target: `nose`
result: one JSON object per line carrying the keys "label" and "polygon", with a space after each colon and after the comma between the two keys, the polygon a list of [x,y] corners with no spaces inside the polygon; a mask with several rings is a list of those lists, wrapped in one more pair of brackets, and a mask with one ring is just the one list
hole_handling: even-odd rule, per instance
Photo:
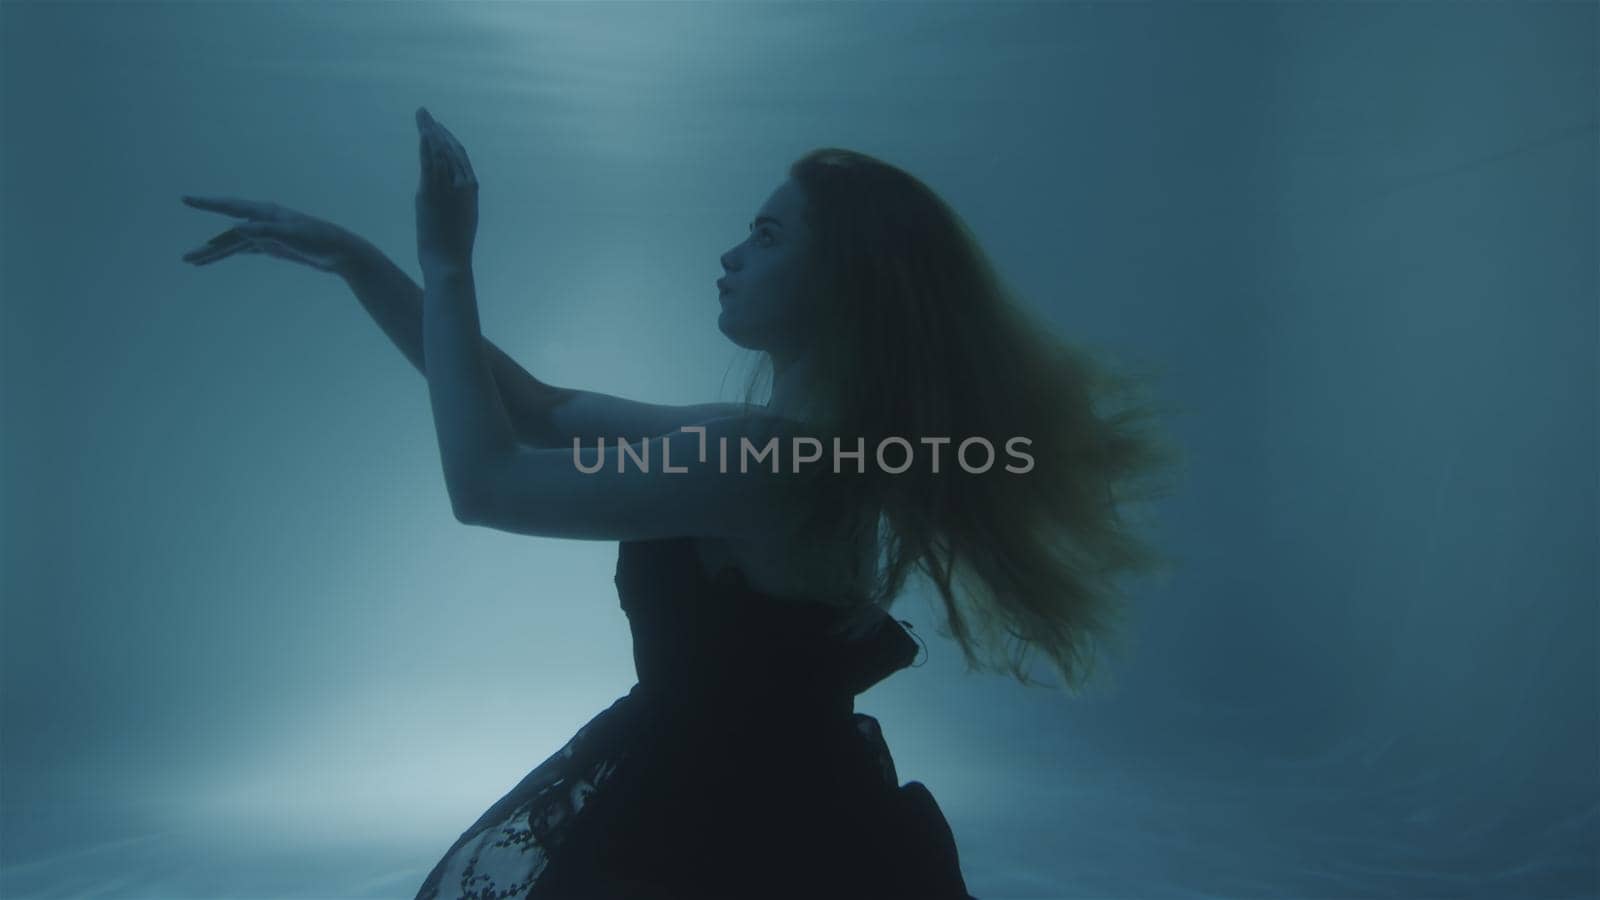
{"label": "nose", "polygon": [[731,273],[737,268],[735,250],[729,250],[720,257],[719,261],[726,272]]}

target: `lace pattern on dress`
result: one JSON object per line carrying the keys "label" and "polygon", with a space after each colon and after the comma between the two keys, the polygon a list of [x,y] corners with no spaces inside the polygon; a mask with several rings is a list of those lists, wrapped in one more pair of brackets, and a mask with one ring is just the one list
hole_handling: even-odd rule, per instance
{"label": "lace pattern on dress", "polygon": [[[533,889],[568,835],[574,820],[599,793],[606,791],[618,769],[628,758],[626,745],[604,741],[620,724],[626,710],[616,704],[579,730],[570,741],[530,773],[460,836],[427,879],[415,900],[512,900],[537,896]],[[899,788],[897,770],[878,721],[868,714],[853,713],[852,726],[887,789]]]}
{"label": "lace pattern on dress", "polygon": [[539,765],[461,835],[437,865],[417,894],[416,900],[506,900],[527,896],[567,837],[576,818],[599,791],[603,790],[628,754],[623,746],[598,746],[622,723],[625,697],[582,727],[567,743]]}

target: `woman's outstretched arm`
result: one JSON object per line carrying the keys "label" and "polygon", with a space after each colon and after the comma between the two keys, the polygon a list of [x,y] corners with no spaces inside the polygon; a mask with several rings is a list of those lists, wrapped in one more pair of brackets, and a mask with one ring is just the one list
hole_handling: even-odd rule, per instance
{"label": "woman's outstretched arm", "polygon": [[[278,204],[227,197],[183,195],[182,202],[191,207],[244,220],[183,255],[183,260],[200,268],[237,255],[259,254],[287,260],[341,276],[382,330],[418,371],[425,374],[422,328],[422,288],[369,241],[336,224]],[[536,446],[566,445],[568,438],[552,421],[552,409],[582,392],[549,385],[539,381],[486,339],[483,347],[520,441]]]}
{"label": "woman's outstretched arm", "polygon": [[425,264],[423,314],[424,344],[431,407],[450,501],[457,519],[465,522],[477,507],[484,473],[515,453],[517,445],[516,435],[487,365],[477,314],[474,283],[469,261],[459,264]]}
{"label": "woman's outstretched arm", "polygon": [[[339,272],[374,321],[421,374],[426,375],[423,341],[423,288],[376,247],[362,240],[360,249]],[[519,441],[537,447],[568,446],[570,437],[555,420],[554,411],[564,402],[586,392],[543,383],[486,338],[480,336],[493,378]]]}
{"label": "woman's outstretched arm", "polygon": [[[452,509],[458,521],[520,534],[594,540],[643,540],[682,535],[761,537],[788,534],[796,523],[795,512],[778,502],[774,478],[781,453],[775,422],[750,416],[723,417],[658,437],[615,443],[601,439],[594,464],[585,464],[578,448],[538,448],[518,444],[489,372],[479,328],[474,283],[469,259],[447,257],[424,263],[423,331],[430,396]],[[628,472],[630,459],[640,470]]]}
{"label": "woman's outstretched arm", "polygon": [[[426,376],[423,340],[423,288],[369,241],[338,225],[277,204],[229,197],[183,195],[182,202],[191,207],[244,220],[183,255],[183,260],[200,268],[241,254],[264,254],[340,275],[370,315],[413,366]],[[631,441],[668,433],[682,426],[747,412],[745,404],[715,403],[676,405],[645,403],[597,392],[554,386],[535,378],[503,351],[479,335],[492,377],[519,442],[536,447],[566,447],[575,438],[590,442],[601,437]]]}
{"label": "woman's outstretched arm", "polygon": [[780,493],[779,475],[795,436],[773,418],[753,415],[718,419],[661,436],[620,444],[610,440],[572,449],[518,447],[475,468],[456,514],[463,523],[518,534],[571,539],[618,541],[647,540],[688,535],[763,540],[793,537],[805,512]]}
{"label": "woman's outstretched arm", "polygon": [[[574,436],[589,445],[599,438],[632,442],[672,432],[682,426],[740,414],[748,411],[743,404],[719,402],[679,405],[646,403],[600,392],[555,386],[539,380],[484,336],[483,344],[497,388],[520,442],[539,448],[570,447]],[[337,270],[368,313],[419,373],[425,374],[422,326],[423,288],[376,247],[357,237],[357,248]]]}
{"label": "woman's outstretched arm", "polygon": [[622,463],[625,445],[616,449],[616,474],[579,468],[576,450],[532,449],[519,445],[493,378],[481,335],[472,268],[472,252],[478,220],[478,182],[463,147],[423,109],[418,109],[422,170],[416,205],[418,257],[424,276],[422,307],[423,348],[433,416],[451,505],[459,521],[542,535],[622,540],[688,534],[768,534],[793,518],[776,504],[775,481],[758,474],[737,479],[708,465],[705,438],[717,435],[719,449],[729,434],[747,436],[757,425],[738,419],[721,419],[695,434],[681,432],[657,440],[668,458],[673,444],[681,461],[695,456],[702,465],[669,467],[628,476]]}
{"label": "woman's outstretched arm", "polygon": [[420,143],[420,183],[415,197],[417,252],[424,279],[422,308],[423,354],[433,417],[450,502],[458,521],[468,521],[469,511],[477,508],[484,471],[497,467],[516,452],[519,443],[490,369],[481,333],[472,268],[473,250],[478,220],[478,184],[464,147],[422,107],[415,113]]}

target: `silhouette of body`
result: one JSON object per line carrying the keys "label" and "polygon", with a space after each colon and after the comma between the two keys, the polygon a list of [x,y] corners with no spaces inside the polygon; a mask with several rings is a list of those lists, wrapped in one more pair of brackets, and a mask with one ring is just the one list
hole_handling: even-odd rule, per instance
{"label": "silhouette of body", "polygon": [[690,537],[620,542],[616,578],[619,599],[630,624],[638,683],[501,798],[450,847],[417,894],[418,900],[465,897],[528,898],[901,898],[969,900],[950,828],[932,795],[917,781],[901,786],[876,719],[854,711],[854,696],[911,663],[918,646],[898,623],[885,617],[868,635],[847,641],[829,631],[841,610],[828,604],[778,600],[749,587],[731,566],[714,579],[705,577]]}
{"label": "silhouette of body", "polygon": [[[1127,527],[1118,502],[1163,492],[1155,476],[1177,457],[1145,426],[1155,409],[1125,402],[1130,380],[1060,339],[1018,303],[965,224],[925,183],[882,160],[840,148],[819,148],[798,159],[749,224],[749,236],[719,257],[717,329],[772,368],[768,402],[745,402],[667,406],[549,385],[534,377],[480,334],[471,261],[478,183],[460,141],[419,108],[422,177],[417,197],[418,258],[428,287],[421,287],[369,242],[336,225],[271,203],[185,196],[185,204],[245,219],[183,257],[198,267],[241,254],[267,254],[338,274],[426,380],[453,512],[461,523],[539,537],[620,541],[616,587],[631,626],[638,683],[535,769],[460,836],[427,878],[418,900],[461,898],[967,898],[951,831],[933,797],[916,781],[901,787],[875,719],[854,712],[854,696],[911,662],[916,647],[885,611],[914,574],[926,575],[971,669],[1009,673],[1027,685],[1027,657],[1040,652],[1070,690],[1084,683],[1101,637],[1114,642],[1123,601],[1112,576],[1156,567],[1159,557]],[[705,465],[705,446],[762,444],[792,428],[818,442],[831,435],[835,465],[734,476]],[[949,443],[1024,437],[1039,465],[971,472],[922,457],[896,470],[882,464],[884,440]],[[616,436],[604,465],[580,471],[567,446]],[[840,592],[829,562],[867,536],[850,583],[870,587]],[[697,541],[707,542],[750,578],[706,578]],[[840,445],[877,446],[879,467],[840,468]],[[624,457],[645,461],[656,442],[662,470],[624,475]]]}

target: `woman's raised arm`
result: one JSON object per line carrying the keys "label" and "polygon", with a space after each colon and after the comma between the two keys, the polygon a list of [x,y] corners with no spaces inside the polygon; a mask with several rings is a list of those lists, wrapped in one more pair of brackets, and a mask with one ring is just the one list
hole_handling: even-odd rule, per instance
{"label": "woman's raised arm", "polygon": [[[423,347],[422,310],[423,288],[373,245],[358,237],[359,246],[337,271],[372,318],[419,372],[426,375]],[[554,408],[581,392],[542,383],[485,337],[483,342],[493,377],[520,442],[537,447],[566,446],[570,440],[554,423],[552,415]]]}
{"label": "woman's raised arm", "polygon": [[[748,412],[744,404],[719,402],[679,405],[641,402],[599,392],[554,386],[539,380],[485,337],[484,345],[501,399],[522,443],[539,448],[569,448],[575,437],[589,447],[600,438],[633,442],[677,431],[679,427]],[[377,249],[368,245],[341,274],[365,309],[424,375],[422,344],[422,288]]]}
{"label": "woman's raised arm", "polygon": [[[267,254],[341,276],[369,314],[418,372],[425,375],[422,335],[422,287],[369,241],[339,226],[280,205],[232,198],[184,196],[182,201],[191,207],[246,219],[183,256],[184,260],[200,267],[240,253]],[[569,447],[574,436],[589,444],[601,437],[633,441],[674,431],[680,426],[741,413],[743,404],[717,403],[670,405],[644,403],[602,393],[559,387],[540,381],[485,337],[484,346],[497,387],[520,442],[533,447]]]}

